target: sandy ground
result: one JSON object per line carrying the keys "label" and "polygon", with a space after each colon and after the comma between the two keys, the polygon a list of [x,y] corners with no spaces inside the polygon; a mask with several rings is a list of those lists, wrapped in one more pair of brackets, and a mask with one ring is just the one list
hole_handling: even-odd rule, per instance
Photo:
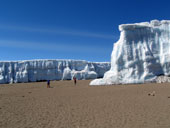
{"label": "sandy ground", "polygon": [[[46,88],[46,83],[44,82],[15,84],[9,85],[0,85],[0,128],[170,128],[170,83],[160,84],[129,85],[105,86],[88,86],[90,81],[78,81],[78,85],[74,87],[73,81],[52,81],[51,84],[52,88]],[[155,96],[148,96],[148,93],[154,92],[155,90]]]}

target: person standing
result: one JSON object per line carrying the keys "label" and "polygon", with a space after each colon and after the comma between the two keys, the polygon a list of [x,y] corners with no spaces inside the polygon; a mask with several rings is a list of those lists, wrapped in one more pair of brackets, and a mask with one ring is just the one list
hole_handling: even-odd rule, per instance
{"label": "person standing", "polygon": [[76,86],[77,81],[76,77],[75,76],[73,77],[74,83]]}
{"label": "person standing", "polygon": [[47,80],[47,88],[50,88],[50,80]]}

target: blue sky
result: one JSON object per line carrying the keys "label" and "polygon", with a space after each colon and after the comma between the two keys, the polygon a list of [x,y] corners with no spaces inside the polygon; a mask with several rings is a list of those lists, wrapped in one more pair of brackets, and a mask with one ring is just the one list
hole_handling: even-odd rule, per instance
{"label": "blue sky", "polygon": [[113,43],[119,39],[119,34],[118,25],[120,24],[140,22],[149,21],[153,19],[157,19],[159,20],[166,19],[170,19],[170,1],[168,0],[10,0],[1,0],[0,3],[0,61],[5,60],[19,60],[42,59],[76,59],[92,61],[110,61],[110,58],[113,47]]}

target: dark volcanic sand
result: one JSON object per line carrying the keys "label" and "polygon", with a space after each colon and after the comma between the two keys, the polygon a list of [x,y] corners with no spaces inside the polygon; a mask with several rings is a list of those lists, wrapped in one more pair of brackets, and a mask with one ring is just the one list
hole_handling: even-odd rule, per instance
{"label": "dark volcanic sand", "polygon": [[[74,86],[73,81],[55,81],[51,83],[52,88],[46,88],[46,82],[29,83],[25,83],[8,85],[0,85],[0,128],[170,128],[170,83],[160,84],[129,85],[105,86],[88,86],[90,81],[78,81],[78,86]],[[152,91],[156,91],[155,96],[148,96],[148,93],[154,92]]]}

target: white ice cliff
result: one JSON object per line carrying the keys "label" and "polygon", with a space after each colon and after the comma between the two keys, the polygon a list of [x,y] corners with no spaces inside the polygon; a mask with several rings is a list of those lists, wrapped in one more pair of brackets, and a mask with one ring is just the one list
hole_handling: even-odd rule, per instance
{"label": "white ice cliff", "polygon": [[0,84],[9,83],[29,82],[41,81],[48,80],[69,80],[73,78],[74,75],[78,79],[89,79],[102,78],[105,72],[109,70],[110,68],[110,63],[108,62],[90,62],[78,60],[31,60],[27,61],[16,61],[0,62]]}
{"label": "white ice cliff", "polygon": [[152,82],[156,82],[158,77],[158,76],[162,75],[166,76],[170,76],[170,20],[164,20],[160,21],[156,20],[154,20],[149,23],[150,22],[145,22],[133,24],[124,24],[119,26],[119,29],[121,33],[120,35],[120,39],[114,45],[111,57],[111,69],[107,72],[105,73],[103,78],[101,79],[96,79],[91,82],[90,85],[103,85],[120,84],[141,83]]}

